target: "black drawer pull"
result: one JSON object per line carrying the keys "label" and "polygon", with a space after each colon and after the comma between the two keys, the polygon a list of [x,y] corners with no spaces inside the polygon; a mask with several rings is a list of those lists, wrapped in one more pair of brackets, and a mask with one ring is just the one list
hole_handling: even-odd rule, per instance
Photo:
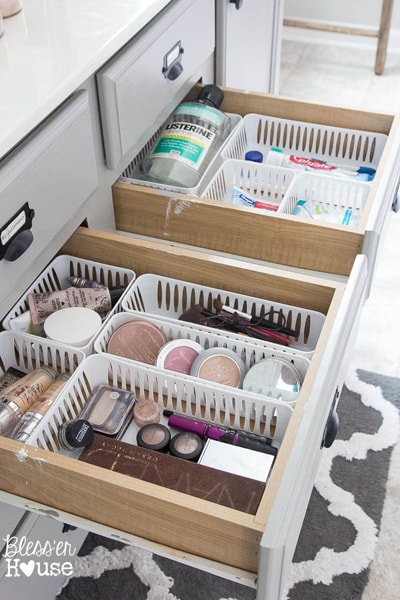
{"label": "black drawer pull", "polygon": [[236,9],[238,10],[242,7],[243,1],[244,0],[230,0],[230,4],[231,3],[235,4]]}
{"label": "black drawer pull", "polygon": [[181,74],[183,72],[182,57],[184,50],[182,46],[181,41],[180,41],[172,47],[165,55],[163,59],[163,65],[162,72],[165,78],[171,81],[176,80]]}

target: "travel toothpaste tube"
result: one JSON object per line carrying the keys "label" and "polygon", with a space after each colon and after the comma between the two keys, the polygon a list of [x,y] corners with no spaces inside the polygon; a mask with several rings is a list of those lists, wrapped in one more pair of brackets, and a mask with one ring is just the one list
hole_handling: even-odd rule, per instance
{"label": "travel toothpaste tube", "polygon": [[316,158],[310,158],[302,156],[297,156],[290,153],[286,153],[281,148],[271,147],[266,158],[266,163],[272,165],[292,168],[300,170],[350,179],[360,181],[369,182],[374,179],[376,171],[371,167],[362,166],[356,167],[331,164]]}
{"label": "travel toothpaste tube", "polygon": [[248,192],[246,192],[240,188],[234,186],[233,188],[231,200],[232,204],[254,208],[258,209],[262,209],[266,211],[277,211],[279,207],[277,205],[269,203],[259,200]]}

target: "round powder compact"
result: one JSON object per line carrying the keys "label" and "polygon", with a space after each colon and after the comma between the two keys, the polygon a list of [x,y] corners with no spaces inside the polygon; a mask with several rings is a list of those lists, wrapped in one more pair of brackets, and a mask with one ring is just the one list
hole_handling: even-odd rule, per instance
{"label": "round powder compact", "polygon": [[169,451],[173,456],[191,461],[195,461],[199,458],[204,446],[204,442],[200,436],[191,432],[182,431],[172,437],[169,446]]}
{"label": "round powder compact", "polygon": [[102,323],[100,315],[95,311],[91,309],[83,307],[68,307],[63,309],[58,310],[47,317],[43,325],[46,336],[51,340],[76,347],[82,347],[88,344],[100,328]]}
{"label": "round powder compact", "polygon": [[226,348],[211,348],[202,352],[193,363],[190,374],[216,383],[227,385],[233,387],[240,387],[246,371],[246,367],[244,362],[236,352]]}
{"label": "round powder compact", "polygon": [[157,358],[157,367],[163,368],[184,374],[190,374],[191,368],[194,361],[203,350],[202,346],[196,341],[179,339],[168,342],[160,351]]}
{"label": "round powder compact", "polygon": [[243,389],[247,391],[282,400],[286,402],[294,402],[297,398],[301,385],[301,377],[295,366],[287,360],[276,357],[270,357],[258,362],[249,369],[243,381]]}
{"label": "round powder compact", "polygon": [[148,364],[155,365],[159,351],[166,344],[167,339],[161,329],[149,321],[140,320],[127,322],[116,329],[111,336],[107,345],[107,352],[122,357]]}
{"label": "round powder compact", "polygon": [[144,399],[136,402],[133,409],[133,414],[135,423],[140,427],[153,423],[158,423],[160,419],[160,410],[157,403],[155,401],[148,399]]}
{"label": "round powder compact", "polygon": [[137,434],[137,444],[141,447],[155,451],[166,453],[168,450],[169,443],[171,438],[170,432],[168,428],[158,423],[154,423],[146,425],[139,430]]}

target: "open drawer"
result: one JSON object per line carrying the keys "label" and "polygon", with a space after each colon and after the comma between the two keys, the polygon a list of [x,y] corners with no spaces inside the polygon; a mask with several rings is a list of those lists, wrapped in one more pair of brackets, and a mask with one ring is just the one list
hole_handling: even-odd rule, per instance
{"label": "open drawer", "polygon": [[318,311],[326,316],[296,403],[284,434],[276,460],[255,514],[246,513],[64,456],[5,438],[0,438],[0,488],[7,493],[24,498],[23,505],[29,507],[36,502],[49,507],[50,514],[66,519],[65,514],[80,525],[100,524],[168,547],[173,555],[189,553],[258,575],[258,598],[272,600],[279,598],[283,588],[285,571],[291,560],[314,481],[324,442],[325,427],[337,400],[344,377],[343,368],[365,292],[367,269],[365,256],[357,256],[349,280],[345,283],[253,264],[245,261],[221,257],[195,250],[179,248],[152,241],[134,239],[128,236],[80,228],[60,251],[85,259],[106,262],[112,256],[115,266],[133,269],[137,274],[152,273],[216,288],[224,287],[238,294],[245,294]]}
{"label": "open drawer", "polygon": [[[271,213],[261,216],[256,210],[233,205],[210,196],[206,198],[175,194],[129,183],[126,178],[112,186],[117,229],[173,242],[211,249],[215,251],[257,259],[270,263],[343,276],[349,276],[357,253],[367,254],[371,276],[380,237],[397,191],[400,172],[400,118],[393,115],[353,109],[336,108],[277,97],[225,89],[225,96],[222,107],[223,111],[244,116],[252,113],[269,116],[269,126],[258,131],[258,147],[284,146],[296,154],[311,157],[321,154],[327,162],[344,164],[350,157],[351,163],[372,164],[377,168],[374,179],[368,184],[357,223],[351,226],[305,220],[287,213]],[[195,87],[188,99],[194,99],[199,91]],[[229,157],[240,158],[234,151]],[[304,125],[292,126],[293,122]],[[341,186],[345,180],[340,178]]]}

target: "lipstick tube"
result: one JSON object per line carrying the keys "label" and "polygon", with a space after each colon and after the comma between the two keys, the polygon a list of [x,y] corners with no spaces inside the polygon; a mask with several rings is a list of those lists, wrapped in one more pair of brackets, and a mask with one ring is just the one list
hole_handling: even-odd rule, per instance
{"label": "lipstick tube", "polygon": [[184,431],[189,431],[197,434],[201,437],[207,439],[211,439],[230,444],[254,450],[273,455],[277,455],[277,449],[268,443],[268,439],[262,436],[254,435],[213,425],[205,422],[199,421],[175,414],[170,411],[166,410],[162,413],[168,417],[168,425]]}

